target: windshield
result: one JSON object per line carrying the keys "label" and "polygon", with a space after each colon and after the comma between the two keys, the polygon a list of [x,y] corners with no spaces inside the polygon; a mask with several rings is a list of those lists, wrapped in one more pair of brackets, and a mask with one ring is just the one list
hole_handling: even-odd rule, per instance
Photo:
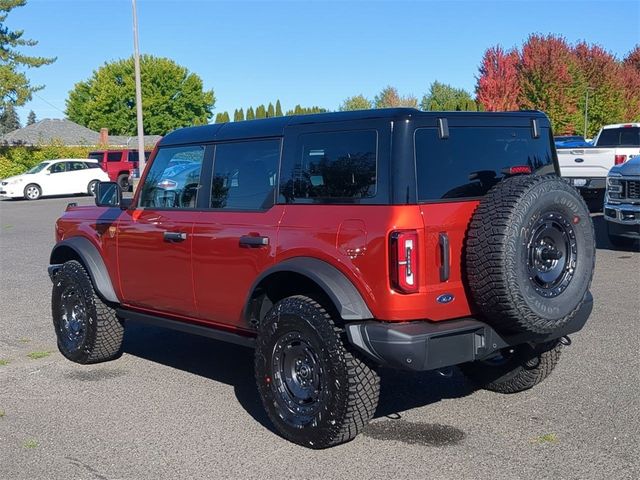
{"label": "windshield", "polygon": [[45,168],[50,164],[48,163],[41,163],[37,165],[36,165],[26,172],[24,173],[29,174],[34,174],[39,172]]}

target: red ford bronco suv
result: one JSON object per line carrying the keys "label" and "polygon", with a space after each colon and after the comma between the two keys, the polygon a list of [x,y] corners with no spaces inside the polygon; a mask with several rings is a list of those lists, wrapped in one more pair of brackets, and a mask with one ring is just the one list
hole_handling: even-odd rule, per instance
{"label": "red ford bronco suv", "polygon": [[375,413],[379,391],[379,366],[422,371],[457,365],[479,387],[503,393],[519,392],[540,383],[553,369],[570,334],[583,328],[594,302],[589,291],[595,260],[594,231],[587,207],[574,188],[558,177],[558,164],[549,121],[543,113],[531,111],[505,113],[425,112],[411,109],[388,109],[273,118],[187,128],[168,134],[158,143],[132,200],[124,199],[117,183],[99,183],[95,206],[69,206],[56,225],[56,243],[50,258],[53,321],[61,353],[71,360],[83,364],[112,360],[121,354],[125,321],[140,321],[255,347],[255,380],[265,408],[276,429],[287,439],[315,449],[346,442],[358,434]]}

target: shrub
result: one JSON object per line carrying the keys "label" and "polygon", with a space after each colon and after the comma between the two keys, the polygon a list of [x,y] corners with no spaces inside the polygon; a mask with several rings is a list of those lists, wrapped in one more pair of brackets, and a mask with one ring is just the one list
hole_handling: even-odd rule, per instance
{"label": "shrub", "polygon": [[0,146],[0,178],[4,178],[22,173],[39,163],[45,160],[49,160],[61,158],[87,158],[89,152],[97,147],[66,146],[58,142],[55,142],[50,144],[34,146]]}

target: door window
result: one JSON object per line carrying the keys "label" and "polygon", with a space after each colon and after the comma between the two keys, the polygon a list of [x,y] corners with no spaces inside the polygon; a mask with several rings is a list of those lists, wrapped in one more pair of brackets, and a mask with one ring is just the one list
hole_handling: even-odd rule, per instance
{"label": "door window", "polygon": [[67,162],[68,164],[68,171],[74,171],[83,170],[87,168],[87,164],[84,162]]}
{"label": "door window", "polygon": [[197,201],[197,196],[200,186],[200,177],[205,150],[205,146],[187,146],[160,149],[154,160],[143,184],[140,198],[139,207],[151,208],[176,209],[195,208]]}
{"label": "door window", "polygon": [[120,162],[122,157],[122,152],[118,151],[116,152],[108,152],[107,157],[107,161],[110,162]]}
{"label": "door window", "polygon": [[49,167],[49,172],[52,173],[60,173],[65,172],[66,168],[66,164],[69,162],[58,162]]}
{"label": "door window", "polygon": [[216,145],[210,208],[248,210],[262,210],[269,209],[273,204],[281,141],[277,139],[220,144]]}

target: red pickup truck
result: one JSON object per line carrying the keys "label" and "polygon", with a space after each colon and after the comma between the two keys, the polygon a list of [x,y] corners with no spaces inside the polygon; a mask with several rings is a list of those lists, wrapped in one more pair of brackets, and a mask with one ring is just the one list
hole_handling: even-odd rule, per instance
{"label": "red pickup truck", "polygon": [[[101,168],[108,174],[111,180],[117,182],[124,191],[128,191],[130,187],[129,178],[133,170],[138,167],[138,150],[124,149],[122,150],[97,150],[89,153],[88,158],[97,160],[100,164]],[[149,158],[151,151],[145,151],[145,159]]]}

